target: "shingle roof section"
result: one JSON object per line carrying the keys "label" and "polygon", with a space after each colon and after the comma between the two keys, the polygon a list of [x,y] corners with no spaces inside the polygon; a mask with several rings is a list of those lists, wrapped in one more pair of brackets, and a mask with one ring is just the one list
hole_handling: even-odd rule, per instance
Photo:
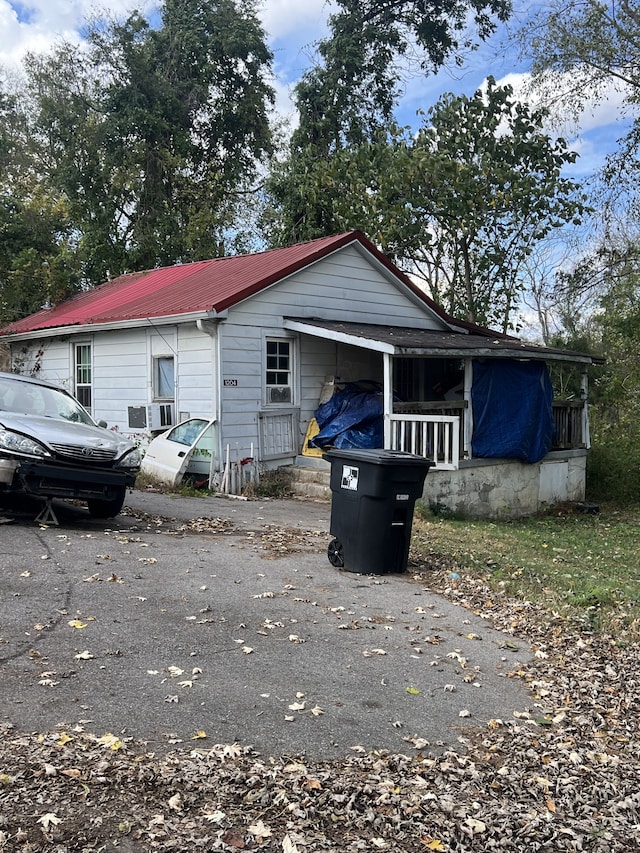
{"label": "shingle roof section", "polygon": [[[177,316],[194,312],[222,311],[349,243],[359,242],[419,294],[418,289],[398,270],[360,233],[352,231],[291,246],[249,255],[232,256],[122,275],[115,279],[91,290],[79,294],[51,309],[45,309],[0,329],[0,335],[17,334],[53,328],[127,321],[156,317]],[[434,308],[429,299],[421,294],[425,302]]]}
{"label": "shingle roof section", "polygon": [[539,345],[513,337],[488,335],[485,331],[476,326],[476,334],[459,331],[441,331],[404,327],[385,326],[376,324],[340,321],[312,318],[292,318],[286,318],[302,324],[311,329],[315,327],[336,334],[340,333],[357,339],[378,341],[393,346],[397,355],[430,355],[439,354],[443,357],[479,357],[487,355],[517,358],[535,358],[547,360],[564,360],[589,363],[603,363],[599,357],[573,351]]}

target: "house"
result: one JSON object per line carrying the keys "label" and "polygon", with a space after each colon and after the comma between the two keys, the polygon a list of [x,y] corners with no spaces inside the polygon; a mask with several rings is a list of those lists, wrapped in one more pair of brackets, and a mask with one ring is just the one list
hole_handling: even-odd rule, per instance
{"label": "house", "polygon": [[[141,441],[184,420],[197,417],[214,421],[210,446],[210,471],[221,472],[227,458],[253,457],[261,469],[301,463],[327,467],[319,451],[304,456],[321,398],[325,401],[332,389],[363,380],[378,384],[383,447],[421,454],[435,460],[425,483],[425,500],[453,511],[478,516],[509,517],[533,512],[548,504],[584,499],[588,427],[586,400],[589,355],[541,347],[449,317],[363,235],[354,231],[251,255],[228,257],[127,274],[0,329],[0,341],[9,347],[12,370],[39,376],[69,388],[99,421]],[[578,379],[576,400],[551,401],[548,368],[556,366],[574,371]],[[517,420],[516,437],[508,434]]]}

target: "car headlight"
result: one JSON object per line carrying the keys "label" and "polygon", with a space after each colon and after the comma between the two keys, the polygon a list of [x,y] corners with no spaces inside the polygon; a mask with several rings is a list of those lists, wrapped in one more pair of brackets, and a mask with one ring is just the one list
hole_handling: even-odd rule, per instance
{"label": "car headlight", "polygon": [[117,467],[123,468],[134,469],[136,470],[140,468],[142,457],[139,448],[134,447],[124,454],[117,463]]}
{"label": "car headlight", "polygon": [[0,450],[20,455],[42,457],[50,457],[51,453],[40,443],[20,433],[0,428]]}

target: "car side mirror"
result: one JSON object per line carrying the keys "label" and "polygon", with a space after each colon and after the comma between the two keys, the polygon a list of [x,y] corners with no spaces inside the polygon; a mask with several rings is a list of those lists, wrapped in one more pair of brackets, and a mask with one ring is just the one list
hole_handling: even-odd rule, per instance
{"label": "car side mirror", "polygon": [[107,422],[103,420],[99,420],[101,421],[98,421],[98,426],[103,428],[107,428],[108,426]]}

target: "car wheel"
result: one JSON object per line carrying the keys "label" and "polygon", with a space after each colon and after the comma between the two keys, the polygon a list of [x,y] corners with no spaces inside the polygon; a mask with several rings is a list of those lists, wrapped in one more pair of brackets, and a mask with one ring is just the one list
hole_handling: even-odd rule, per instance
{"label": "car wheel", "polygon": [[126,489],[122,488],[116,497],[110,500],[90,499],[87,502],[88,510],[92,518],[109,518],[117,516],[121,510],[126,496]]}

